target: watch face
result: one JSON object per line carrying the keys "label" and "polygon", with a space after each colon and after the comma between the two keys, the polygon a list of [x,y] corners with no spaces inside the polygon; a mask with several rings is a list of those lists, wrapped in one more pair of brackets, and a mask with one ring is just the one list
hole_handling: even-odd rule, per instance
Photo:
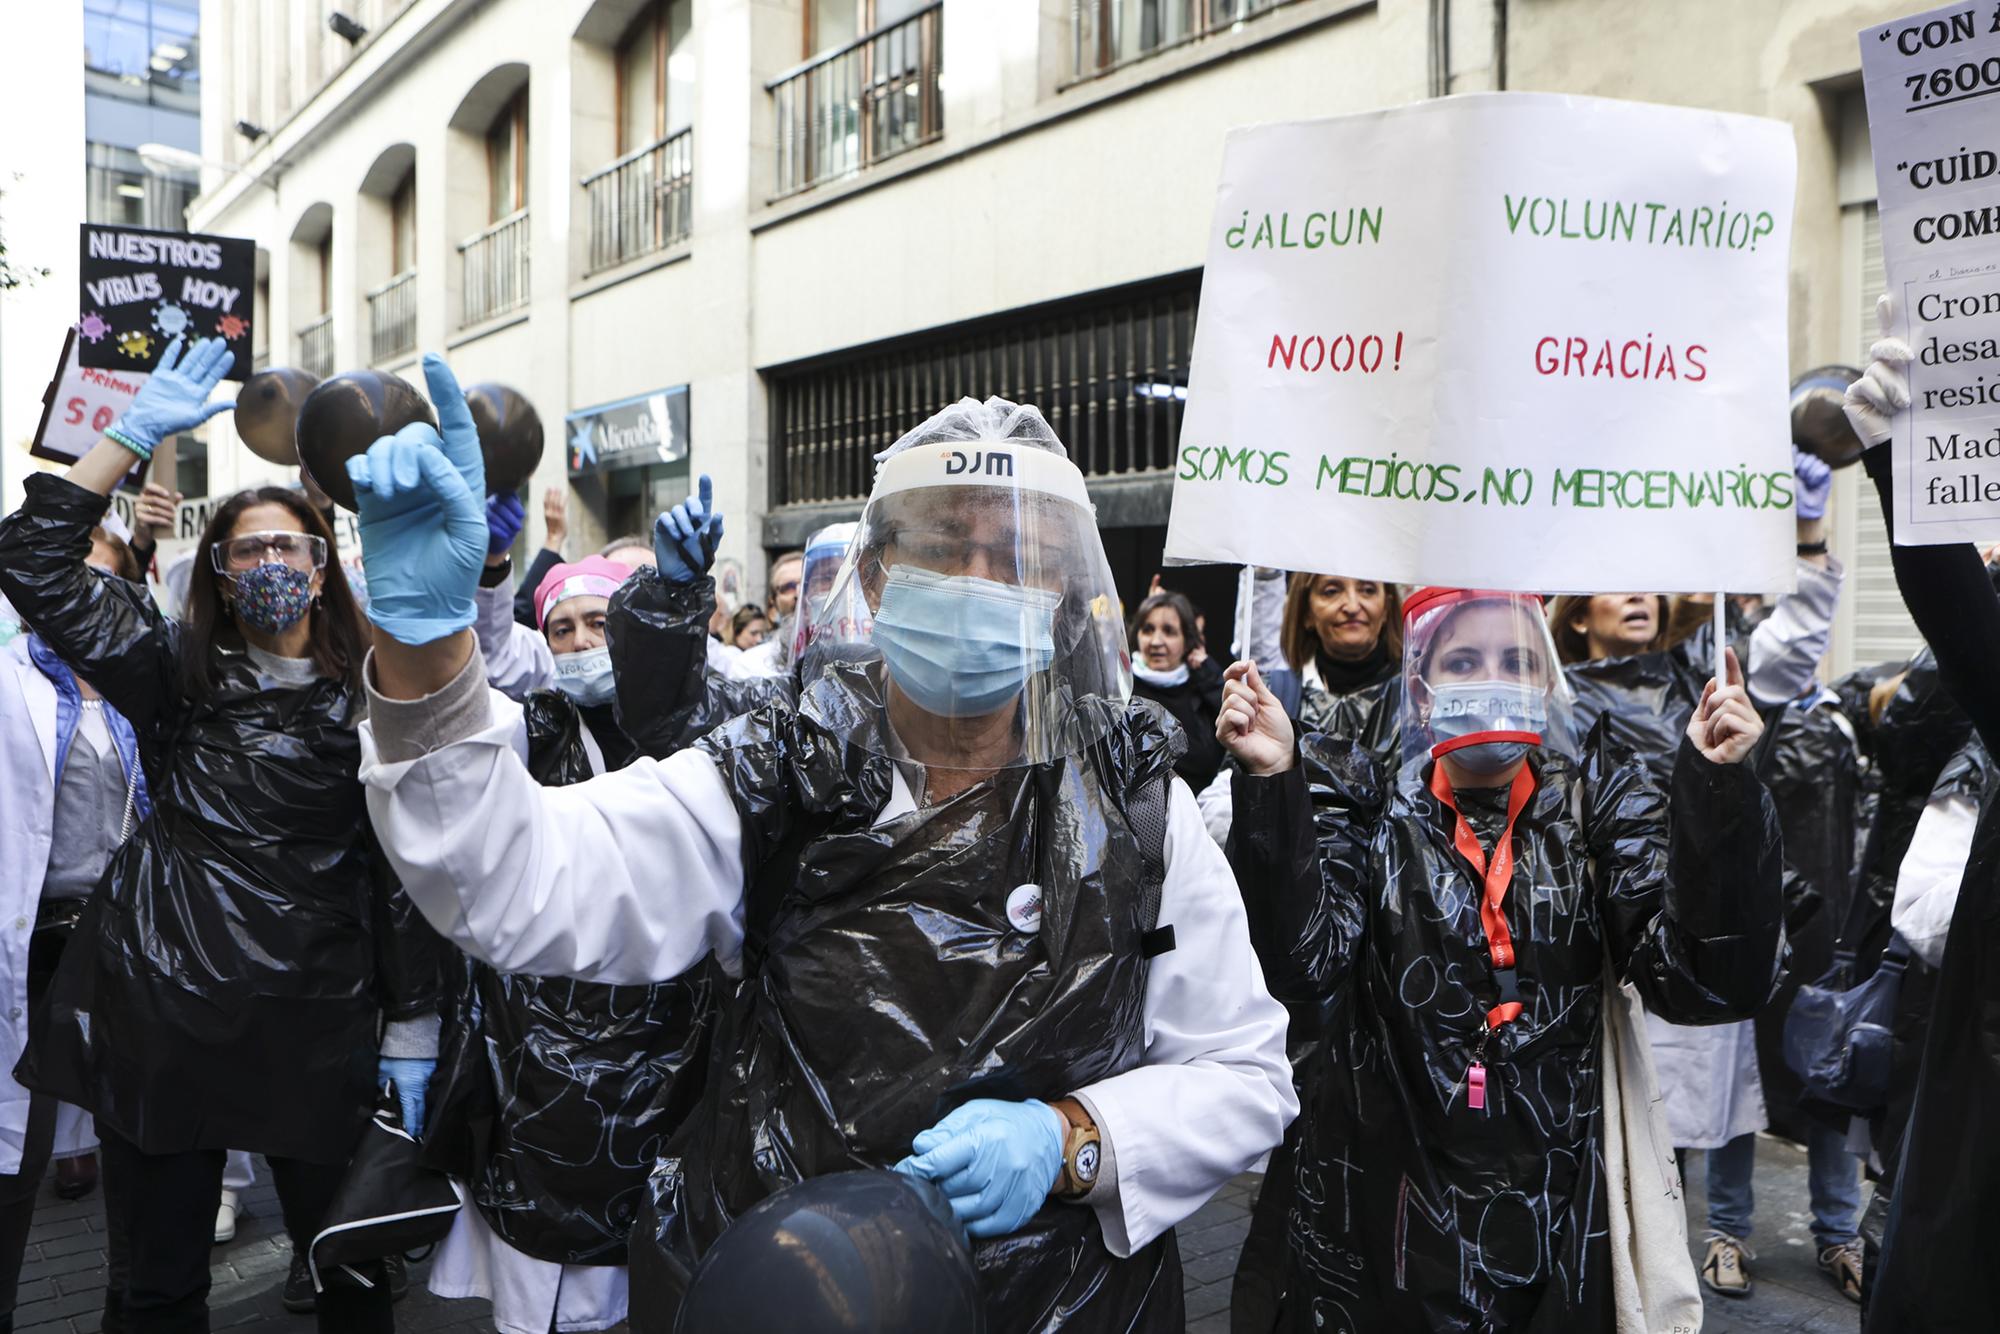
{"label": "watch face", "polygon": [[1081,1182],[1087,1184],[1096,1182],[1100,1163],[1100,1145],[1093,1140],[1080,1145],[1075,1156],[1074,1175]]}

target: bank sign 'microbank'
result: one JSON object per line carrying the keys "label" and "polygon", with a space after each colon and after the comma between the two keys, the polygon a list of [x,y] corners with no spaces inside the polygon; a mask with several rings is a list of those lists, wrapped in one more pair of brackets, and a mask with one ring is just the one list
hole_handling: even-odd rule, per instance
{"label": "bank sign 'microbank'", "polygon": [[685,460],[689,453],[689,389],[683,385],[573,412],[565,417],[569,473],[573,475]]}

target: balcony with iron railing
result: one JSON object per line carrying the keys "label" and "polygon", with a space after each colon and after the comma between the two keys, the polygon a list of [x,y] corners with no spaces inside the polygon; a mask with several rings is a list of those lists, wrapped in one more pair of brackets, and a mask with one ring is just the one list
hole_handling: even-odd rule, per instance
{"label": "balcony with iron railing", "polygon": [[624,155],[580,181],[587,198],[590,230],[587,272],[595,274],[684,242],[690,234],[692,206],[692,130],[691,126]]}
{"label": "balcony with iron railing", "polygon": [[498,221],[459,244],[462,266],[461,325],[471,326],[524,306],[529,299],[529,248],[528,211],[524,208]]}
{"label": "balcony with iron railing", "polygon": [[768,83],[776,114],[777,172],[775,196],[781,198],[834,179],[858,173],[880,161],[938,139],[942,135],[943,107],[940,93],[942,0],[806,63]]}
{"label": "balcony with iron railing", "polygon": [[416,322],[416,272],[408,269],[366,295],[369,313],[371,361],[379,363],[414,351],[417,339]]}
{"label": "balcony with iron railing", "polygon": [[321,378],[329,377],[333,372],[335,354],[332,315],[328,313],[320,316],[297,330],[299,368]]}
{"label": "balcony with iron railing", "polygon": [[1071,0],[1071,82],[1094,78],[1126,64],[1226,30],[1243,21],[1294,2],[1290,0],[1163,0],[1139,6],[1128,0]]}

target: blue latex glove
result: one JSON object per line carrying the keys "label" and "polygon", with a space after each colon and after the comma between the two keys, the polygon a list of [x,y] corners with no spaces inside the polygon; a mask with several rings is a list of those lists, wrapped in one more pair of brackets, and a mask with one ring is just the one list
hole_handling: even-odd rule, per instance
{"label": "blue latex glove", "polygon": [[1045,1202],[1061,1171],[1066,1125],[1058,1112],[1046,1103],[977,1099],[963,1105],[912,1141],[913,1155],[897,1163],[894,1170],[936,1183],[950,1201],[954,1214],[974,1237],[997,1237],[1017,1231]]}
{"label": "blue latex glove", "polygon": [[171,342],[130,406],[105,433],[142,458],[150,459],[155,448],[168,436],[197,427],[219,413],[235,407],[232,400],[208,403],[209,396],[233,364],[236,355],[224,339],[201,339],[182,356],[183,339],[177,335]]}
{"label": "blue latex glove", "polygon": [[713,508],[711,478],[705,474],[698,479],[698,493],[658,516],[654,527],[653,544],[659,573],[668,583],[692,583],[704,576],[712,566],[723,531],[723,516]]}
{"label": "blue latex glove", "polygon": [[509,552],[525,523],[525,507],[519,496],[512,493],[502,493],[488,498],[486,505],[486,518],[489,537],[488,556],[499,556]]}
{"label": "blue latex glove", "polygon": [[427,353],[423,368],[441,431],[419,421],[375,442],[364,454],[348,458],[346,466],[355,489],[370,619],[399,642],[419,646],[470,627],[475,619],[475,594],[489,545],[483,460],[473,419],[455,377],[441,357]]}
{"label": "blue latex glove", "polygon": [[378,1062],[378,1079],[382,1082],[393,1082],[400,1105],[404,1129],[413,1137],[420,1138],[423,1128],[427,1085],[437,1063],[435,1059],[403,1057],[379,1057]]}
{"label": "blue latex glove", "polygon": [[1793,460],[1796,483],[1795,492],[1795,517],[1800,520],[1819,520],[1825,515],[1832,485],[1833,470],[1825,461],[1800,449],[1795,445],[1793,449]]}

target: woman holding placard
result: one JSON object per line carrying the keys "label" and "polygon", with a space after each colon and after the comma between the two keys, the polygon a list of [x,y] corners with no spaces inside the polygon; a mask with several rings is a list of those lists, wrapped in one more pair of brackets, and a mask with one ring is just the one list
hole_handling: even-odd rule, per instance
{"label": "woman holding placard", "polygon": [[1301,1118],[1282,1330],[1611,1330],[1627,1293],[1648,1317],[1698,1319],[1699,1301],[1669,1183],[1670,1165],[1643,1145],[1651,1083],[1623,981],[1657,1011],[1688,1021],[1742,1018],[1767,999],[1780,944],[1778,839],[1769,799],[1744,763],[1762,730],[1737,668],[1704,689],[1671,770],[1672,824],[1665,790],[1599,726],[1578,742],[1569,698],[1537,597],[1434,588],[1411,595],[1404,609],[1400,764],[1352,741],[1295,733],[1251,663],[1231,667],[1218,734],[1239,764],[1231,854],[1273,994],[1320,1008],[1325,1057],[1314,1066]]}

